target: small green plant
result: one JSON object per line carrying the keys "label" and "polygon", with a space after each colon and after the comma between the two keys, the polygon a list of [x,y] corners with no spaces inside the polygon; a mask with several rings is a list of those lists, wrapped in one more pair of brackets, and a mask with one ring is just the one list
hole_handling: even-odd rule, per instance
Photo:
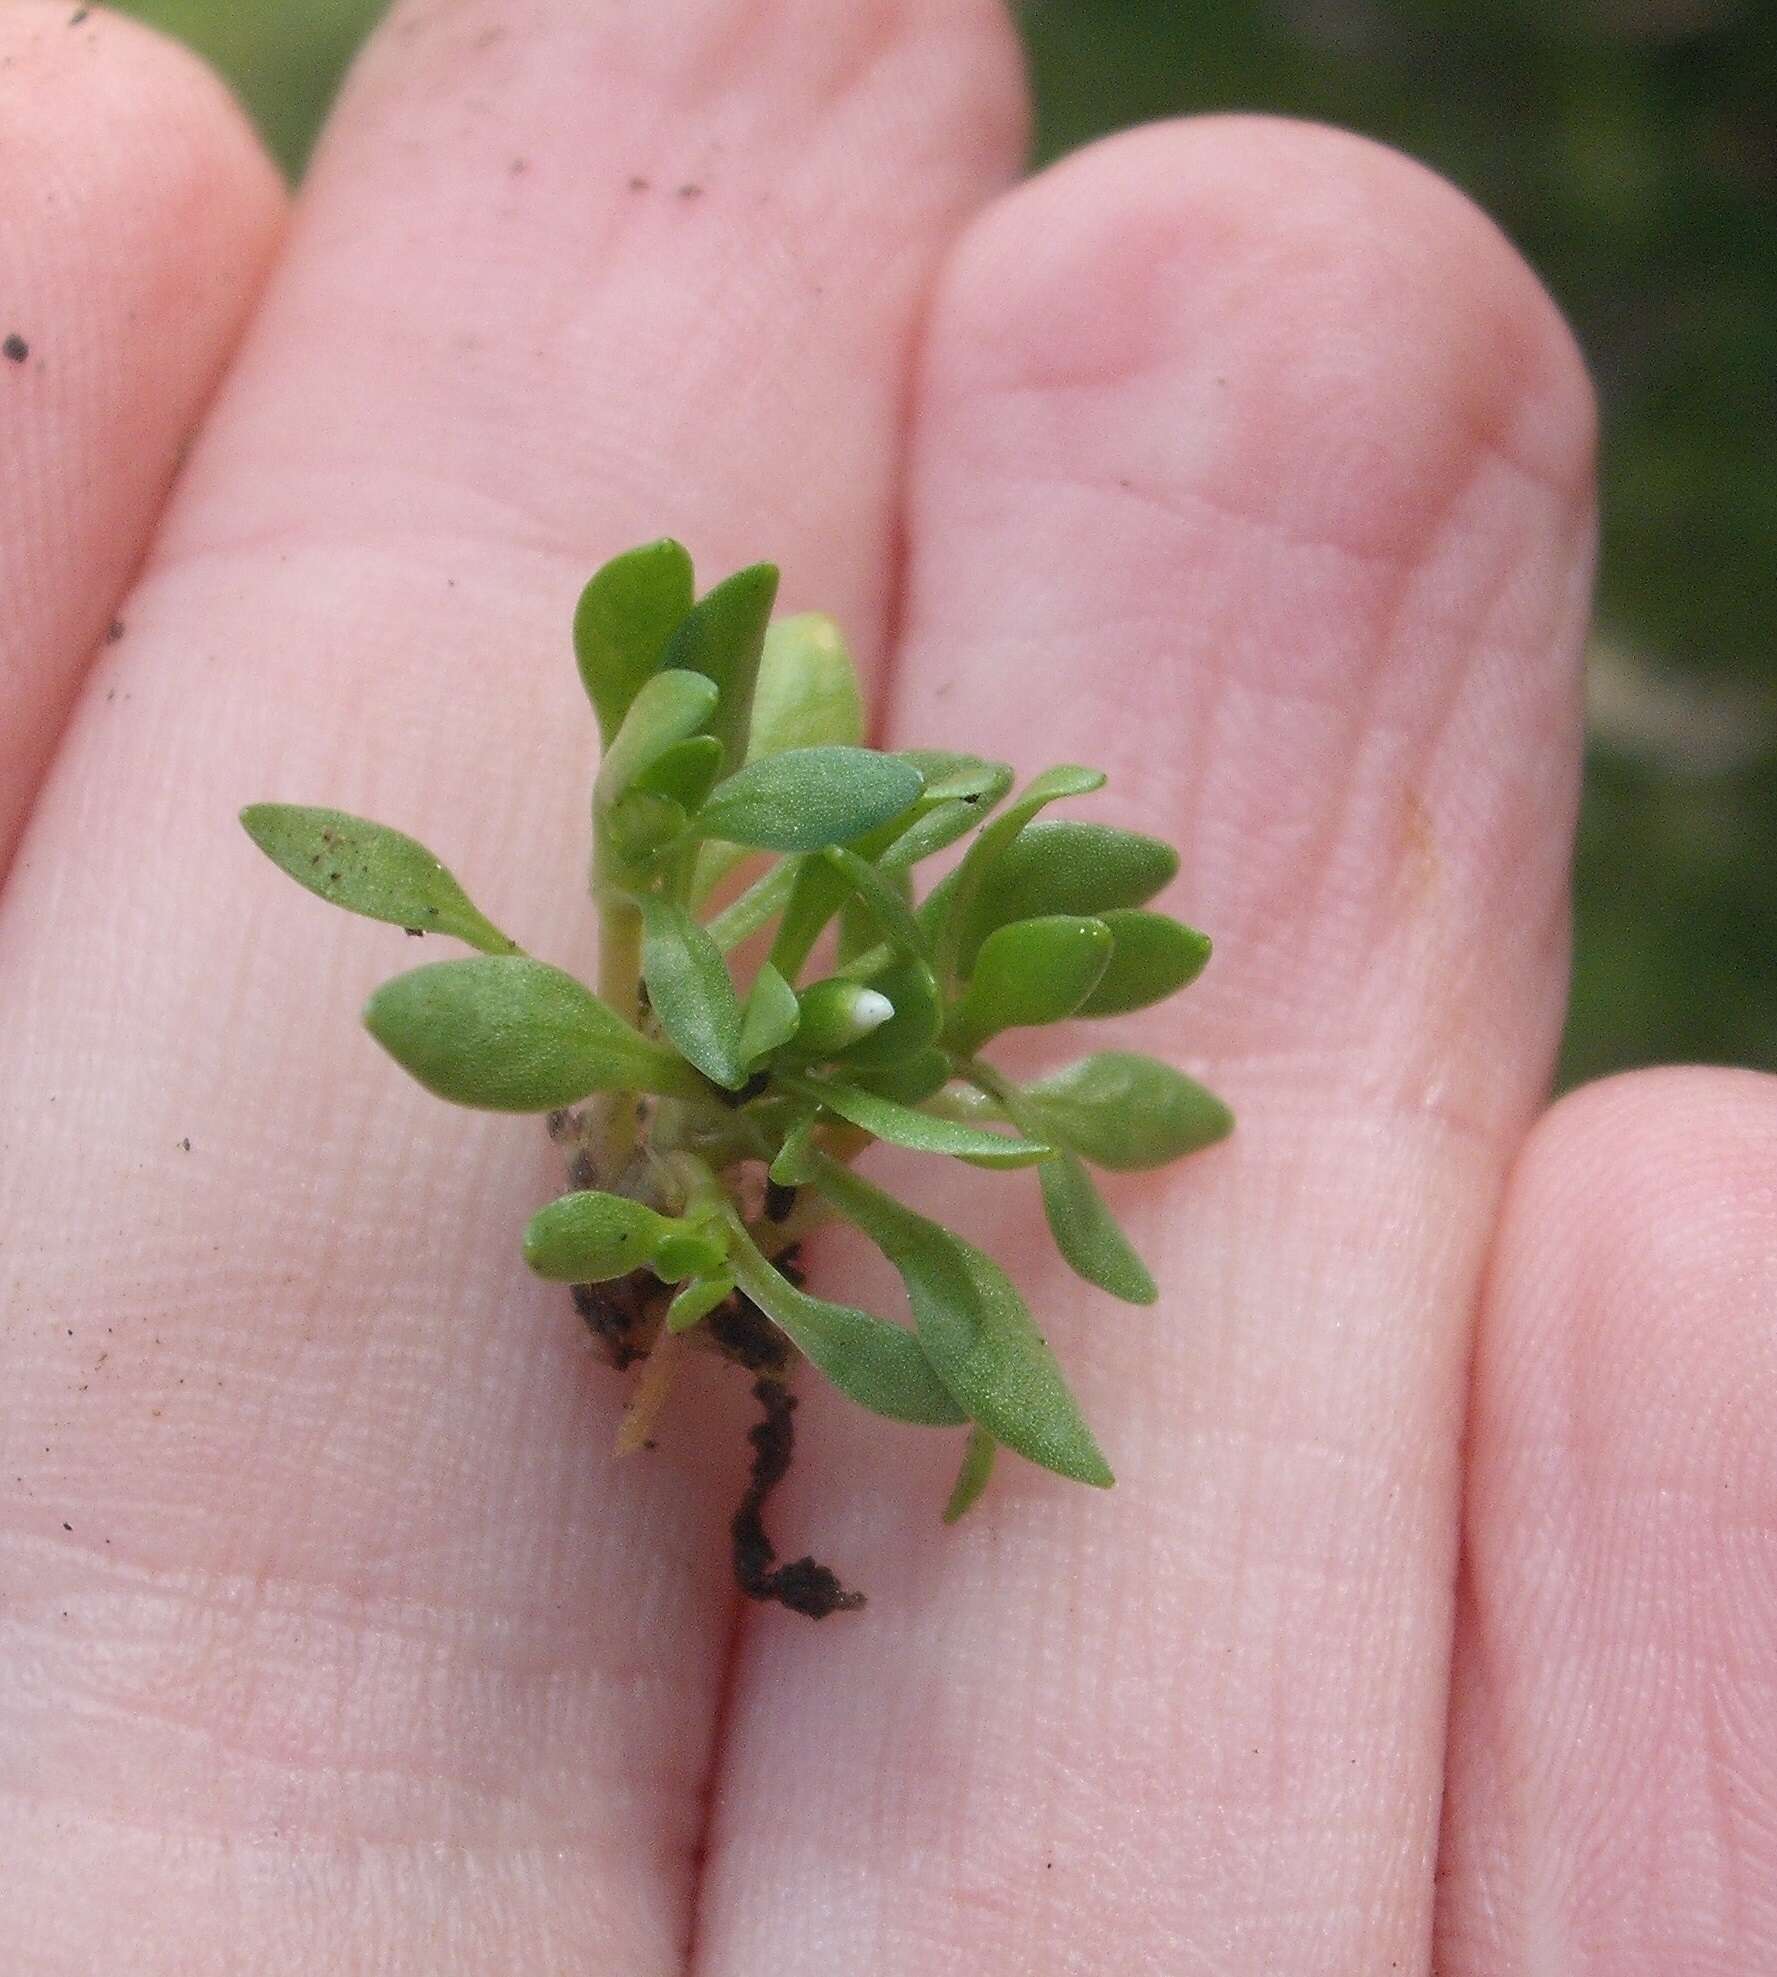
{"label": "small green plant", "polygon": [[[1123,1051],[1090,1054],[1033,1083],[1014,1082],[981,1054],[1005,1030],[1140,1010],[1186,986],[1209,958],[1208,938],[1147,905],[1177,870],[1171,847],[1135,832],[1040,814],[1105,782],[1091,768],[1055,766],[1013,796],[1011,768],[963,753],[861,747],[863,711],[853,665],[831,620],[812,614],[771,623],[778,572],[766,564],[742,570],[695,600],[690,557],[669,539],[628,551],[596,572],[576,609],[574,648],[604,743],[592,797],[591,891],[599,922],[598,991],[523,950],[484,915],[429,850],[398,832],[334,810],[259,803],[241,814],[253,841],[297,882],[344,909],[479,950],[400,975],[372,995],[363,1020],[391,1057],[434,1094],[466,1106],[546,1114],[572,1187],[534,1215],[522,1242],[531,1270],[566,1285],[612,1364],[643,1363],[619,1445],[645,1441],[679,1353],[698,1345],[746,1367],[763,1410],[750,1483],[734,1522],[735,1575],[745,1592],[817,1616],[862,1602],[810,1558],[779,1567],[761,1513],[790,1459],[793,1365],[805,1358],[857,1404],[904,1424],[968,1429],[960,1474],[945,1514],[953,1522],[979,1497],[1001,1444],[1063,1477],[1105,1488],[1114,1479],[1027,1307],[998,1262],[856,1173],[853,1162],[875,1140],[1000,1171],[1034,1167],[1054,1242],[1079,1277],[1135,1305],[1157,1294],[1088,1171],[1152,1169],[1224,1137],[1233,1120],[1218,1098],[1167,1064]],[[836,1215],[878,1245],[905,1284],[912,1328],[804,1289],[801,1240]],[[960,845],[945,877],[916,898],[915,867]]]}

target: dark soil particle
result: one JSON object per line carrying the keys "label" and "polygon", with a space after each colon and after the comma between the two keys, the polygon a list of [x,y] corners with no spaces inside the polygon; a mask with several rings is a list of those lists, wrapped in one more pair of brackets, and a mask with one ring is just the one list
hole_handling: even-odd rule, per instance
{"label": "dark soil particle", "polygon": [[864,1594],[846,1590],[834,1572],[807,1556],[782,1566],[775,1566],[777,1554],[763,1527],[763,1508],[770,1495],[789,1470],[794,1446],[793,1416],[797,1401],[780,1379],[767,1375],[754,1381],[753,1392],[762,1409],[762,1419],[748,1432],[754,1455],[749,1482],[731,1524],[735,1578],[741,1590],[756,1601],[773,1602],[818,1621],[835,1612],[857,1610],[866,1604]]}
{"label": "dark soil particle", "polygon": [[781,1377],[788,1365],[788,1343],[750,1300],[738,1295],[713,1311],[705,1321],[711,1337],[725,1356],[752,1373]]}
{"label": "dark soil particle", "polygon": [[125,621],[119,617],[112,620],[107,629],[106,638],[107,643],[117,643],[125,636],[126,628]]}
{"label": "dark soil particle", "polygon": [[796,1189],[768,1179],[764,1199],[764,1212],[767,1219],[774,1223],[780,1224],[786,1221],[794,1209],[797,1196]]}
{"label": "dark soil particle", "polygon": [[573,1302],[612,1367],[622,1371],[642,1357],[647,1348],[645,1303],[652,1273],[641,1272],[602,1283],[574,1285],[572,1289]]}
{"label": "dark soil particle", "polygon": [[6,359],[16,364],[23,364],[30,355],[30,346],[22,336],[15,332],[7,335],[0,347]]}
{"label": "dark soil particle", "polygon": [[[747,1438],[754,1452],[748,1484],[731,1522],[734,1573],[738,1588],[755,1600],[775,1603],[814,1619],[864,1606],[863,1594],[846,1590],[834,1572],[807,1556],[782,1566],[764,1528],[763,1513],[769,1497],[788,1472],[793,1457],[795,1400],[784,1380],[791,1359],[787,1341],[752,1301],[739,1294],[705,1320],[722,1352],[756,1374],[752,1391],[763,1412]],[[794,1246],[774,1260],[782,1275],[799,1285],[804,1275]]]}
{"label": "dark soil particle", "polygon": [[[747,1436],[754,1452],[747,1485],[731,1522],[733,1566],[737,1586],[748,1596],[817,1619],[864,1606],[864,1594],[847,1590],[834,1572],[807,1556],[781,1566],[764,1526],[764,1505],[790,1468],[794,1442],[793,1414],[797,1404],[786,1383],[792,1356],[788,1340],[750,1299],[738,1292],[704,1319],[701,1332],[720,1354],[754,1375],[753,1392],[764,1414]],[[622,1371],[645,1356],[658,1329],[659,1283],[643,1269],[618,1279],[571,1286],[573,1301],[610,1366]],[[804,1279],[794,1244],[773,1260],[778,1271],[799,1287]],[[567,1138],[576,1121],[565,1111],[549,1116],[552,1137]]]}

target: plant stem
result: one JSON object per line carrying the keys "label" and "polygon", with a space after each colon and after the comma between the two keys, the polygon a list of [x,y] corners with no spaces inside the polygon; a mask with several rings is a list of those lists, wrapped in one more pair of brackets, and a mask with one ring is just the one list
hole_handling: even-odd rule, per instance
{"label": "plant stem", "polygon": [[[639,910],[618,888],[609,869],[610,855],[602,827],[595,822],[591,887],[599,917],[598,994],[627,1023],[638,1026],[641,1015],[642,918]],[[633,1157],[637,1136],[636,1095],[617,1091],[605,1096],[599,1110],[601,1170],[607,1182],[614,1183]]]}
{"label": "plant stem", "polygon": [[626,1456],[647,1446],[683,1355],[683,1341],[662,1326],[648,1355],[620,1419],[614,1440],[613,1455]]}
{"label": "plant stem", "polygon": [[642,922],[639,910],[626,900],[606,895],[599,903],[599,929],[598,994],[611,1007],[628,1023],[636,1026],[640,1017],[640,982]]}

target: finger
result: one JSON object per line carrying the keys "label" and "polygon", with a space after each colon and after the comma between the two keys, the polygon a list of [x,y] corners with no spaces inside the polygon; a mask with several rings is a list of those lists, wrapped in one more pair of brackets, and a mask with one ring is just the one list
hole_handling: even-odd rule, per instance
{"label": "finger", "polygon": [[100,1860],[109,1894],[73,1962],[224,1968],[238,1939],[300,1944],[304,1965],[675,1968],[730,1600],[723,1524],[745,1447],[702,1455],[691,1432],[626,1468],[607,1460],[619,1394],[561,1294],[526,1290],[516,1243],[525,1216],[560,1180],[535,1122],[453,1116],[405,1085],[353,1023],[365,990],[411,957],[399,934],[336,919],[265,868],[233,824],[243,800],[306,797],[385,818],[437,844],[497,917],[552,959],[588,961],[583,865],[591,726],[565,647],[575,590],[599,557],[667,529],[687,538],[708,578],[760,553],[783,556],[790,602],[834,599],[867,638],[883,598],[906,343],[930,265],[961,214],[1011,166],[1018,84],[998,17],[929,0],[855,7],[711,0],[665,10],[459,1],[399,9],[363,61],[307,184],[290,251],[132,603],[132,670],[114,705],[90,696],[41,803],[40,851],[6,899],[4,1084],[31,1152],[7,1173],[11,1518],[8,1652],[44,1675],[8,1689],[13,1747],[55,1818],[12,1827],[7,1897],[20,1930],[63,1924],[58,1888]]}
{"label": "finger", "polygon": [[1777,1227],[1769,1178],[1777,1168],[1777,1080],[1741,1071],[1662,1071],[1613,1080],[1570,1097],[1538,1128],[1513,1179],[1477,1346],[1436,1966],[1451,1973],[1752,1971],[1777,1961],[1777,1740],[1770,1707],[1777,1671],[1777,1485],[1769,1426],[1777,1399]]}
{"label": "finger", "polygon": [[0,881],[83,668],[102,639],[125,632],[118,604],[158,513],[183,440],[212,392],[279,233],[283,201],[276,177],[238,111],[214,78],[169,43],[105,13],[23,0],[0,13],[0,184],[6,195],[0,246],[0,446],[7,462],[0,490]]}
{"label": "finger", "polygon": [[[1107,766],[1113,792],[1097,813],[1182,840],[1185,870],[1168,904],[1213,931],[1219,952],[1200,988],[1115,1033],[1203,1072],[1236,1109],[1233,1142],[1115,1198],[1164,1289],[1157,1314],[1113,1311],[1049,1263],[1027,1176],[972,1198],[975,1231],[1014,1264],[1120,1475],[1109,1499],[1010,1464],[959,1533],[936,1525],[955,1449],[819,1408],[795,1517],[875,1598],[861,1623],[817,1636],[762,1617],[742,1659],[708,1898],[720,1969],[811,1969],[840,1941],[868,1968],[1348,1971],[1422,1966],[1439,1793],[1461,1388],[1469,1308],[1502,1162],[1545,1077],[1560,1010],[1565,854],[1576,770],[1576,649],[1588,564],[1588,396],[1569,342],[1542,293],[1488,223],[1427,173],[1356,139],[1275,123],[1217,120],[1115,140],[1009,198],[971,228],[941,283],[918,405],[896,735],[965,739],[1035,768],[1060,756]],[[959,1212],[955,1181],[920,1169],[922,1198],[948,1219]],[[764,1792],[795,1812],[759,1819]]]}

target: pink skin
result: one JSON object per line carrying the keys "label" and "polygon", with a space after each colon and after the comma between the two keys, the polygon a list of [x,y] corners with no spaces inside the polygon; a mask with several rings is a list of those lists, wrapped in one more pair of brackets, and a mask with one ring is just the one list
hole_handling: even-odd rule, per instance
{"label": "pink skin", "polygon": [[[1346,136],[1246,119],[1157,128],[1104,144],[1011,193],[1024,112],[1011,32],[988,0],[431,1],[399,8],[355,74],[240,351],[229,350],[279,226],[265,171],[208,83],[138,30],[21,0],[0,15],[0,113],[23,95],[71,189],[62,211],[7,199],[5,308],[90,347],[56,388],[0,365],[8,612],[0,790],[35,806],[0,903],[0,1296],[7,1358],[0,1423],[0,1937],[12,1969],[927,1973],[1754,1971],[1777,1959],[1777,1477],[1770,1450],[1777,1097],[1752,1073],[1619,1079],[1538,1117],[1560,1010],[1590,528],[1590,396],[1555,312],[1491,225],[1425,172]],[[1113,1192],[1166,1288],[1158,1313],[1113,1308],[1042,1259],[1026,1176],[969,1189],[971,1228],[1012,1255],[1120,1472],[1108,1497],[1008,1464],[969,1526],[936,1527],[955,1439],[888,1428],[808,1387],[804,1460],[777,1520],[873,1593],[867,1614],[813,1626],[736,1603],[723,1554],[744,1413],[730,1381],[700,1382],[647,1460],[605,1457],[622,1391],[516,1259],[516,1230],[554,1176],[534,1123],[450,1113],[400,1079],[351,1022],[362,993],[412,956],[278,882],[230,821],[251,797],[327,800],[413,828],[542,953],[590,964],[578,879],[591,730],[563,651],[575,585],[602,554],[669,528],[712,570],[778,557],[788,605],[834,608],[875,667],[890,734],[1109,767],[1105,814],[1180,838],[1177,906],[1219,939],[1202,985],[1122,1033],[1206,1072],[1241,1116],[1227,1147]],[[94,105],[124,87],[130,106],[131,226]],[[175,436],[222,383],[173,499],[161,502]],[[117,326],[162,309],[152,362]],[[930,1200],[956,1185],[930,1162],[900,1170]]]}
{"label": "pink skin", "polygon": [[91,20],[70,31],[71,8],[19,5],[0,20],[0,338],[20,340],[0,363],[0,441],[6,459],[0,495],[0,872],[2,879],[90,653],[103,638],[154,529],[183,444],[201,415],[276,247],[282,200],[275,175],[222,89],[181,52],[119,22]]}

